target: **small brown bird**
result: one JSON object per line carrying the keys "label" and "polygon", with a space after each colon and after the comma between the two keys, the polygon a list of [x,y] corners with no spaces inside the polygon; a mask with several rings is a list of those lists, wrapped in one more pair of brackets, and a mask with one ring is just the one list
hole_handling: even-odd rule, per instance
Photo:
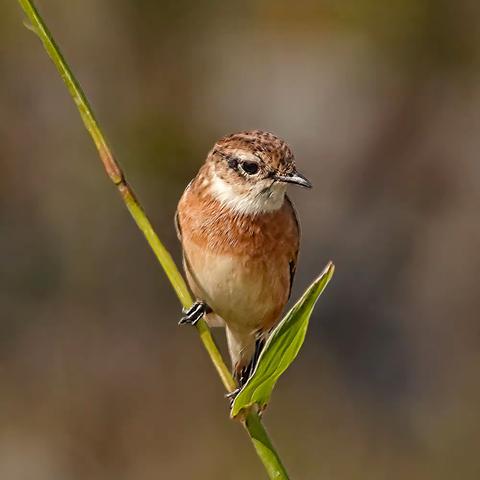
{"label": "small brown bird", "polygon": [[209,326],[225,326],[234,376],[241,386],[252,372],[268,333],[277,322],[290,295],[298,255],[300,231],[294,207],[286,194],[287,183],[310,188],[311,184],[304,176],[297,172],[292,151],[284,141],[271,133],[259,131],[249,131],[230,135],[218,140],[197,175],[189,184],[179,202],[176,217],[177,232],[183,248],[184,267],[189,285],[198,300],[179,322],[193,324],[204,315]]}

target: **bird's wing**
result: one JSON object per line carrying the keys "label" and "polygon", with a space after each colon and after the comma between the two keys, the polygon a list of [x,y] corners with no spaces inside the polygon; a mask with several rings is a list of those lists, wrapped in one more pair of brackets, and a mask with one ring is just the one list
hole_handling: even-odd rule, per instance
{"label": "bird's wing", "polygon": [[178,209],[175,213],[174,220],[175,228],[177,235],[178,238],[181,243],[182,240],[182,235],[180,223],[179,218],[179,216]]}
{"label": "bird's wing", "polygon": [[290,280],[289,291],[288,298],[290,298],[296,269],[300,240],[300,236],[301,232],[297,214],[295,209],[291,201],[287,195],[286,197],[286,201],[290,207],[294,223],[297,230],[297,236],[296,234],[297,241],[292,253],[292,257],[290,261],[289,260]]}
{"label": "bird's wing", "polygon": [[[182,241],[182,233],[180,224],[178,206],[177,209],[175,213],[174,222],[177,235],[178,238],[181,243]],[[184,195],[190,188],[193,181],[194,180],[191,180],[185,189]],[[181,201],[181,199],[179,204],[180,206]]]}

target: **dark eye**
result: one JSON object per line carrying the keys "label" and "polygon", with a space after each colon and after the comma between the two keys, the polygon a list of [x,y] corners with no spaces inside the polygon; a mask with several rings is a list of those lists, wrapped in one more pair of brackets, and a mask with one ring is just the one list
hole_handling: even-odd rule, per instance
{"label": "dark eye", "polygon": [[252,161],[244,161],[240,163],[240,166],[243,171],[249,175],[253,175],[259,172],[259,167],[257,163]]}

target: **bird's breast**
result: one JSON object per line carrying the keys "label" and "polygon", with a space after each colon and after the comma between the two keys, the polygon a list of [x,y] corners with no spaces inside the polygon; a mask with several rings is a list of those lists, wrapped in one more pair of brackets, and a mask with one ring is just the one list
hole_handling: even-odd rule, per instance
{"label": "bird's breast", "polygon": [[228,325],[239,331],[245,330],[249,331],[269,328],[276,321],[288,298],[289,282],[288,262],[286,258],[276,257],[266,257],[247,255],[232,255],[206,250],[196,244],[187,241],[184,247],[185,265],[191,287],[199,298],[204,299],[217,314],[224,319]]}
{"label": "bird's breast", "polygon": [[290,262],[295,262],[298,249],[299,234],[294,211],[289,202],[277,211],[255,216],[239,216],[220,208],[218,204],[186,195],[180,202],[178,212],[184,255],[185,267],[189,283],[195,294],[206,301],[217,314],[221,316],[230,327],[247,330],[270,328],[277,320],[288,298],[290,287]]}

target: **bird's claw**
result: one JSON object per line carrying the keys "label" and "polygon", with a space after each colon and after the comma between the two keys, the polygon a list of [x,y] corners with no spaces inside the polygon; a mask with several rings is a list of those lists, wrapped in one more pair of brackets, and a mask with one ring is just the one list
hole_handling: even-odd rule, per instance
{"label": "bird's claw", "polygon": [[237,388],[231,392],[225,394],[225,398],[227,398],[228,399],[230,403],[230,407],[232,407],[234,401],[237,396],[240,392],[241,391],[241,387],[239,387]]}
{"label": "bird's claw", "polygon": [[182,310],[183,315],[178,323],[180,325],[195,325],[205,314],[209,312],[208,306],[202,301],[196,301],[190,308]]}

